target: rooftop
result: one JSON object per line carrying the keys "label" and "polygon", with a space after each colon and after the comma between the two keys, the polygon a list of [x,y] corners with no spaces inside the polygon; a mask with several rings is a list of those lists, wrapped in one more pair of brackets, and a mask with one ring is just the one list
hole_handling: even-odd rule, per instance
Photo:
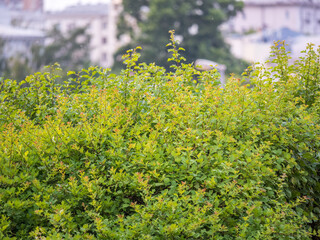
{"label": "rooftop", "polygon": [[83,16],[88,15],[90,16],[95,15],[93,16],[101,15],[103,16],[108,14],[109,10],[109,4],[87,4],[85,5],[76,5],[68,7],[65,9],[61,11],[53,12],[49,12],[48,14],[49,18],[51,16],[61,16],[65,17],[72,16]]}
{"label": "rooftop", "polygon": [[7,25],[0,24],[0,37],[6,39],[17,39],[21,38],[25,39],[36,38],[43,38],[45,37],[45,33],[41,31],[32,29],[26,29],[14,27]]}

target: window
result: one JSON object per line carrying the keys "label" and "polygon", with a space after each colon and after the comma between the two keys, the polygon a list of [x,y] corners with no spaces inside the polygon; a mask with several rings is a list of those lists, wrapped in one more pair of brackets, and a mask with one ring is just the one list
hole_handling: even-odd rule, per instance
{"label": "window", "polygon": [[288,11],[285,12],[286,19],[289,19],[290,17],[290,12]]}
{"label": "window", "polygon": [[108,38],[104,37],[102,39],[102,44],[106,44],[107,43],[107,39]]}
{"label": "window", "polygon": [[107,22],[103,22],[102,25],[102,29],[107,29],[108,25],[108,23]]}
{"label": "window", "polygon": [[102,61],[107,61],[107,55],[108,54],[104,53],[102,55]]}
{"label": "window", "polygon": [[304,16],[305,20],[304,21],[306,25],[307,23],[307,25],[311,23],[311,18],[310,17],[312,16],[311,12],[307,11],[305,13],[304,11]]}

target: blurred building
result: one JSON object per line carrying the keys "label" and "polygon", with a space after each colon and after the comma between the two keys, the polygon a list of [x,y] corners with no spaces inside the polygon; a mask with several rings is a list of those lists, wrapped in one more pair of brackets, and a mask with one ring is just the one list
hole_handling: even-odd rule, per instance
{"label": "blurred building", "polygon": [[43,0],[0,0],[0,24],[10,25],[15,27],[22,28],[40,29],[44,29],[44,20],[45,20],[43,11]]}
{"label": "blurred building", "polygon": [[281,28],[281,29],[265,31],[260,31],[255,33],[244,35],[236,34],[230,35],[226,37],[226,41],[231,47],[231,51],[233,55],[237,57],[245,60],[249,62],[264,62],[269,59],[271,48],[274,44],[275,41],[285,41],[286,46],[286,50],[290,52],[291,62],[299,59],[303,54],[301,51],[305,50],[308,43],[312,43],[319,47],[320,43],[320,35],[308,35],[293,31],[287,28]]}
{"label": "blurred building", "polygon": [[22,0],[0,0],[0,5],[4,6],[10,9],[21,9],[22,7]]}
{"label": "blurred building", "polygon": [[0,0],[0,4],[3,5],[4,5],[10,9],[20,10],[29,11],[43,11],[43,0]]}
{"label": "blurred building", "polygon": [[4,54],[3,58],[9,58],[21,54],[27,58],[31,60],[31,49],[32,45],[37,44],[43,44],[45,39],[45,35],[42,31],[31,29],[27,29],[19,28],[8,25],[0,25],[0,37],[5,43],[3,51]]}
{"label": "blurred building", "polygon": [[43,0],[0,0],[0,39],[4,41],[3,58],[9,58],[21,54],[27,58],[27,59],[31,60],[31,49],[32,45],[37,44],[44,44],[45,35],[42,30],[44,25],[44,16],[42,11],[43,7]]}
{"label": "blurred building", "polygon": [[23,0],[23,10],[30,11],[43,11],[43,0]]}
{"label": "blurred building", "polygon": [[222,26],[222,30],[229,32],[245,33],[254,31],[267,30],[274,30],[282,28],[287,28],[300,33],[309,34],[320,34],[320,0],[246,0],[244,3],[244,7],[242,12],[240,12],[233,18]]}
{"label": "blurred building", "polygon": [[308,43],[312,43],[316,45],[320,45],[320,0],[245,0],[243,11],[221,26],[221,30],[225,33],[225,38],[231,48],[231,52],[237,57],[252,62],[262,62],[267,61],[270,55],[271,47],[275,41],[284,41],[287,45],[286,50],[289,51],[293,61],[298,59],[302,55],[301,51],[305,49]]}
{"label": "blurred building", "polygon": [[113,1],[108,4],[84,5],[77,5],[69,7],[62,11],[46,13],[46,29],[48,30],[56,26],[64,33],[80,27],[84,27],[87,29],[87,33],[91,36],[90,45],[90,58],[92,62],[104,67],[111,67],[113,63],[113,55],[119,46],[116,36],[116,20],[119,12],[120,6],[118,1]]}

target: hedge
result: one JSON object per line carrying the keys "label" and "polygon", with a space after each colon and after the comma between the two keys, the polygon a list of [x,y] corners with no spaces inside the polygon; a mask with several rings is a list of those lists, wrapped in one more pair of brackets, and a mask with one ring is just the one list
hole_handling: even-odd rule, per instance
{"label": "hedge", "polygon": [[[219,86],[219,75],[216,70],[201,72],[196,71],[192,65],[184,64],[175,41],[171,39],[169,46],[172,53],[173,71],[169,72],[154,64],[138,63],[139,53],[132,49],[124,57],[127,68],[118,75],[112,74],[109,69],[91,67],[77,73],[69,72],[70,80],[58,85],[58,65],[52,66],[47,72],[30,75],[21,83],[11,80],[0,80],[0,239],[283,239],[315,239],[319,226],[320,185],[319,180],[320,136],[319,113],[319,52],[309,45],[303,58],[292,65],[283,45],[273,47],[272,60],[269,64],[256,64],[240,78],[231,77],[225,87]],[[250,79],[250,85],[242,85],[242,79]],[[199,81],[193,80],[196,74]]]}

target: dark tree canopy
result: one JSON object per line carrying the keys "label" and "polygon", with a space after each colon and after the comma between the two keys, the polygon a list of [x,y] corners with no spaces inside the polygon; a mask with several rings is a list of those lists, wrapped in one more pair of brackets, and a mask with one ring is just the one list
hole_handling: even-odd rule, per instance
{"label": "dark tree canopy", "polygon": [[227,65],[230,71],[238,70],[233,67],[244,63],[232,57],[228,48],[219,29],[220,25],[241,10],[244,2],[235,0],[138,0],[134,1],[128,0],[123,0],[123,11],[120,17],[119,24],[119,35],[126,33],[130,33],[132,42],[117,53],[123,53],[124,50],[139,45],[143,47],[142,61],[151,62],[156,62],[161,65],[167,66],[167,51],[165,47],[168,42],[169,36],[168,30],[174,29],[176,33],[176,37],[180,40],[181,46],[186,50],[184,54],[187,60],[191,62],[198,58],[204,58],[216,61]]}

